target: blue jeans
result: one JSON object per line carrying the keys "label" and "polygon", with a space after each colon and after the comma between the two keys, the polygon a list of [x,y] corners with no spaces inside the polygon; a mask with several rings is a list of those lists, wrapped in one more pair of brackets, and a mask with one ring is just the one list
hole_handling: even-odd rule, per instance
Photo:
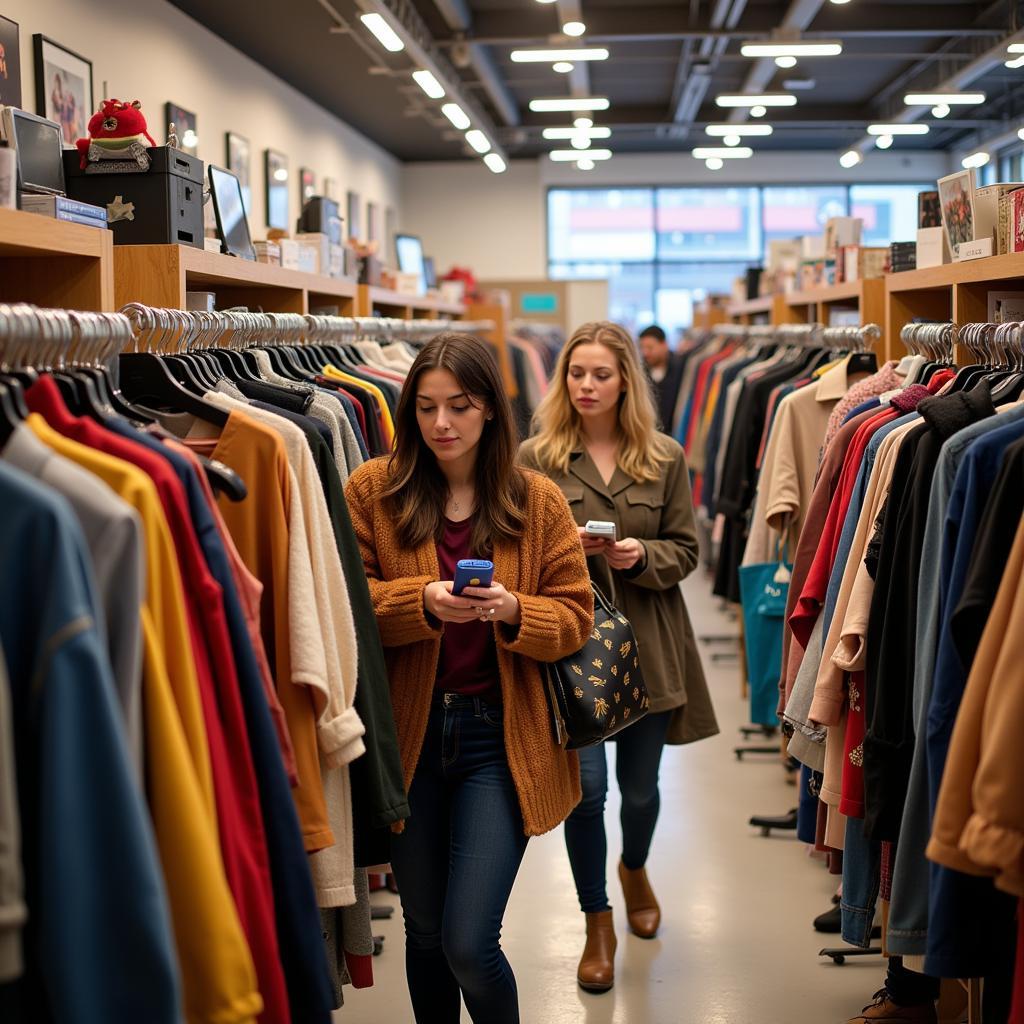
{"label": "blue jeans", "polygon": [[842,937],[845,942],[868,949],[881,881],[881,842],[865,837],[863,819],[848,817],[846,824],[843,858],[843,890],[841,906]]}
{"label": "blue jeans", "polygon": [[507,761],[502,730],[502,709],[477,698],[448,694],[435,696],[420,759],[409,793],[411,815],[402,834],[393,837],[392,866],[400,893],[405,923],[407,980],[417,1024],[459,1024],[460,994],[476,1024],[519,1024],[516,980],[499,943],[503,914],[527,844],[518,800]]}
{"label": "blue jeans", "polygon": [[[660,761],[672,712],[668,711],[646,716],[617,735],[616,773],[621,795],[622,861],[629,870],[643,868],[646,862],[660,807],[658,776]],[[581,909],[585,914],[609,910],[606,879],[607,841],[604,824],[604,813],[608,784],[606,753],[603,743],[580,750],[582,800],[565,822],[565,839]]]}

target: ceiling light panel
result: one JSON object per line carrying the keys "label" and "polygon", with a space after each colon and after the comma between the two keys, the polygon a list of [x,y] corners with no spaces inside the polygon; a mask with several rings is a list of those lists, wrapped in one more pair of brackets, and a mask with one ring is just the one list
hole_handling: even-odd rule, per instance
{"label": "ceiling light panel", "polygon": [[706,134],[716,137],[724,137],[729,135],[752,136],[758,136],[765,137],[773,134],[773,126],[766,124],[738,124],[711,124],[706,126],[705,130]]}
{"label": "ceiling light panel", "polygon": [[360,19],[365,26],[377,39],[384,48],[390,52],[399,52],[405,49],[404,43],[391,26],[379,13],[368,13],[361,15]]}
{"label": "ceiling light panel", "polygon": [[550,140],[570,140],[580,136],[584,136],[594,139],[605,139],[610,137],[612,133],[610,128],[601,126],[586,128],[565,127],[547,128],[543,130],[543,138]]}
{"label": "ceiling light panel", "polygon": [[983,167],[989,163],[991,158],[990,154],[984,151],[980,151],[969,155],[962,160],[962,167],[966,169],[977,168]]}
{"label": "ceiling light panel", "polygon": [[586,33],[586,28],[585,24],[579,21],[570,21],[562,25],[562,32],[566,35],[573,37],[578,37]]}
{"label": "ceiling light panel", "polygon": [[471,120],[462,108],[457,103],[447,103],[442,106],[442,112],[453,125],[457,129],[464,131],[471,127]]}
{"label": "ceiling light panel", "polygon": [[842,44],[837,41],[817,41],[811,42],[795,41],[791,42],[773,41],[771,42],[750,42],[742,44],[741,49],[742,55],[748,57],[815,57],[834,56],[842,53]]}
{"label": "ceiling light panel", "polygon": [[716,104],[721,107],[731,107],[735,108],[750,107],[781,107],[796,106],[797,100],[795,95],[783,93],[764,93],[762,94],[724,94],[716,97]]}
{"label": "ceiling light panel", "polygon": [[510,55],[511,60],[516,63],[549,63],[560,61],[582,62],[587,61],[603,61],[608,59],[610,55],[608,50],[604,48],[585,48],[535,49],[513,50]]}
{"label": "ceiling light panel", "polygon": [[570,149],[568,150],[554,150],[549,153],[551,160],[558,162],[573,162],[581,159],[598,160],[607,160],[612,158],[612,151],[607,149],[598,149],[578,150]]}
{"label": "ceiling light panel", "polygon": [[914,123],[906,124],[899,123],[895,124],[872,124],[867,127],[867,133],[874,136],[905,136],[924,135],[929,133],[930,129],[928,125]]}
{"label": "ceiling light panel", "polygon": [[435,99],[443,98],[446,94],[445,90],[431,71],[424,69],[413,72],[412,77],[428,97]]}
{"label": "ceiling light panel", "polygon": [[610,101],[605,97],[559,97],[555,98],[543,98],[531,100],[529,104],[531,111],[538,112],[602,111],[610,108]]}
{"label": "ceiling light panel", "polygon": [[935,92],[931,93],[909,93],[904,96],[905,105],[912,106],[959,105],[976,105],[984,102],[986,98],[985,93],[977,92]]}
{"label": "ceiling light panel", "polygon": [[750,159],[753,155],[753,150],[748,147],[695,147],[692,152],[692,156],[697,159],[704,160],[715,158],[722,159]]}
{"label": "ceiling light panel", "polygon": [[486,166],[494,173],[502,173],[507,169],[507,165],[504,159],[499,154],[491,152],[485,155],[483,159]]}
{"label": "ceiling light panel", "polygon": [[473,149],[478,153],[483,154],[489,152],[492,147],[490,142],[485,133],[477,129],[467,131],[465,136],[466,140]]}

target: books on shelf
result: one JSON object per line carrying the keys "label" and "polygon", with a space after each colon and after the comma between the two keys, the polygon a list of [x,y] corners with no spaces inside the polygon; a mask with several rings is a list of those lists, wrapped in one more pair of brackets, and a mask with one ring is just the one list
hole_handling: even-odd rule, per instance
{"label": "books on shelf", "polygon": [[938,190],[922,191],[918,195],[918,228],[942,227],[941,215],[941,209]]}
{"label": "books on shelf", "polygon": [[853,282],[884,277],[889,261],[889,251],[887,247],[869,247],[857,245],[850,245],[841,248],[837,264],[836,283]]}
{"label": "books on shelf", "polygon": [[998,244],[999,238],[1000,204],[1004,197],[1024,187],[1024,183],[999,183],[974,189],[974,228],[973,239],[976,241],[988,238],[993,240],[995,253],[1008,250],[999,250]]}
{"label": "books on shelf", "polygon": [[20,197],[22,210],[50,217],[56,219],[105,229],[108,225],[108,216],[106,208],[56,195],[44,195],[24,194]]}

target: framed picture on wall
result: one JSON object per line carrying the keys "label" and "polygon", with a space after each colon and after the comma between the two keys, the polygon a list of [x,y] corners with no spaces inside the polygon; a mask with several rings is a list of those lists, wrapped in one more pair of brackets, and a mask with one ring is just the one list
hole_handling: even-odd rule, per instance
{"label": "framed picture on wall", "polygon": [[169,101],[165,105],[165,130],[169,130],[169,125],[174,124],[180,149],[191,155],[197,155],[198,138],[196,114]]}
{"label": "framed picture on wall", "polygon": [[346,198],[348,229],[348,237],[362,240],[361,229],[361,217],[360,213],[361,209],[360,198],[358,194],[352,191],[348,191]]}
{"label": "framed picture on wall", "polygon": [[271,149],[265,149],[264,154],[265,186],[266,198],[266,220],[268,228],[289,230],[289,176],[288,159],[286,155]]}
{"label": "framed picture on wall", "polygon": [[19,27],[17,23],[0,15],[0,106],[22,107],[22,96],[20,66]]}
{"label": "framed picture on wall", "polygon": [[244,206],[247,216],[251,211],[252,182],[251,175],[251,148],[249,140],[239,134],[230,131],[225,133],[226,162],[225,167],[238,178],[241,188]]}
{"label": "framed picture on wall", "polygon": [[366,240],[369,242],[380,241],[380,209],[377,203],[371,201],[367,203],[366,214],[367,219]]}
{"label": "framed picture on wall", "polygon": [[300,194],[300,209],[310,199],[316,194],[316,176],[314,172],[307,168],[300,168],[299,174]]}
{"label": "framed picture on wall", "polygon": [[77,139],[86,137],[88,121],[95,109],[94,103],[91,61],[38,33],[33,35],[35,70],[37,113],[61,124],[64,146],[73,147]]}
{"label": "framed picture on wall", "polygon": [[324,176],[322,190],[323,195],[335,201],[338,201],[338,188],[336,179]]}

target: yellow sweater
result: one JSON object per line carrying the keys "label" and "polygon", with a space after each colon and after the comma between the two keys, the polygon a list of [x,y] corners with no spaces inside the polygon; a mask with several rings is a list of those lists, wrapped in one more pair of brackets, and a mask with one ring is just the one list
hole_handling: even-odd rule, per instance
{"label": "yellow sweater", "polygon": [[[580,650],[593,627],[593,595],[578,532],[565,499],[558,487],[542,475],[527,472],[526,533],[517,544],[499,544],[493,554],[496,579],[520,601],[522,620],[518,628],[495,624],[504,715],[505,745],[527,835],[542,835],[562,822],[580,798],[578,756],[556,745],[539,661],[553,661]],[[380,497],[387,479],[387,459],[374,459],[351,475],[346,490],[352,521],[360,545],[384,647],[406,788],[411,784],[424,739],[436,674],[443,627],[437,628],[425,617],[423,587],[440,578],[435,544],[431,539],[413,549],[404,548]]]}

